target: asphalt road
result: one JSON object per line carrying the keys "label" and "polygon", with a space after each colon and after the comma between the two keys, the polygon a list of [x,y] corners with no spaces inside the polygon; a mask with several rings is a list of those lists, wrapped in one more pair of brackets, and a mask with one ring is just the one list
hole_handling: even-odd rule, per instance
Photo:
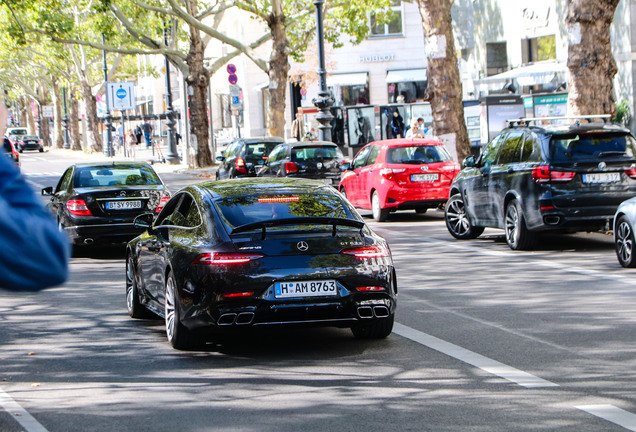
{"label": "asphalt road", "polygon": [[[389,240],[398,272],[399,304],[394,334],[382,341],[357,341],[344,329],[270,331],[224,339],[193,353],[172,350],[164,337],[163,321],[130,319],[126,313],[124,293],[124,264],[120,248],[77,255],[72,259],[70,280],[65,285],[35,294],[0,293],[0,431],[52,432],[57,431],[387,431],[636,431],[636,299],[633,270],[621,269],[615,257],[611,235],[585,234],[549,237],[533,252],[510,251],[498,230],[487,230],[478,240],[454,241],[446,231],[440,210],[422,215],[411,212],[396,213],[385,223],[368,222],[370,226]],[[53,154],[24,154],[23,169],[35,189],[53,184],[70,161]],[[167,172],[161,175],[173,189],[199,179]]]}

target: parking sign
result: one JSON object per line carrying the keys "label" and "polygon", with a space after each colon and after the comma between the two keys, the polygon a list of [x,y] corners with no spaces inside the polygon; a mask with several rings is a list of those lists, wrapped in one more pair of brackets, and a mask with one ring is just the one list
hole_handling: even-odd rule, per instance
{"label": "parking sign", "polygon": [[136,102],[134,94],[134,82],[107,82],[108,100],[111,110],[132,110],[136,108]]}

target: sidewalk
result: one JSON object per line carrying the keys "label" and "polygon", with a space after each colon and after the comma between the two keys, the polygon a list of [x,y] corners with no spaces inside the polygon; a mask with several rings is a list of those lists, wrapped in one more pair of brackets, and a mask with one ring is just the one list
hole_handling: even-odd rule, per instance
{"label": "sidewalk", "polygon": [[[197,169],[189,169],[183,160],[178,164],[171,164],[168,162],[162,162],[160,157],[155,149],[154,155],[152,148],[145,148],[145,146],[137,146],[134,159],[130,157],[125,157],[121,154],[117,154],[113,157],[108,157],[102,152],[89,153],[82,151],[75,151],[68,149],[48,149],[44,150],[58,156],[83,160],[94,162],[121,161],[130,161],[147,162],[151,163],[156,172],[161,173],[171,172],[191,175],[196,177],[211,178],[215,178],[216,170],[216,166]],[[168,148],[162,146],[161,151],[164,157],[167,153]]]}

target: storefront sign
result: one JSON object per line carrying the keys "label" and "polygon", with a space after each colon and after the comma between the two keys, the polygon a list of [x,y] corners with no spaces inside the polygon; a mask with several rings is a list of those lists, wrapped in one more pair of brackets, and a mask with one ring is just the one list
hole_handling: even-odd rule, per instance
{"label": "storefront sign", "polygon": [[361,55],[358,60],[362,63],[383,62],[393,61],[396,55],[392,54],[379,54],[375,55]]}

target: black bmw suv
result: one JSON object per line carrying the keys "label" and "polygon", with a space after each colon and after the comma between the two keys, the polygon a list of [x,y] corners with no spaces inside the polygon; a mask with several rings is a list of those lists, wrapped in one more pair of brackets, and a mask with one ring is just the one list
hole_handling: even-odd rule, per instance
{"label": "black bmw suv", "polygon": [[504,229],[507,243],[513,249],[532,249],[536,244],[541,231],[556,231],[571,232],[610,229],[614,213],[621,202],[636,195],[636,140],[627,129],[617,125],[593,120],[597,117],[567,117],[571,124],[549,125],[533,125],[546,119],[522,119],[514,121],[485,147],[476,161],[471,155],[464,162],[464,168],[452,184],[445,212],[446,225],[451,235],[459,240],[477,238],[487,226]]}

